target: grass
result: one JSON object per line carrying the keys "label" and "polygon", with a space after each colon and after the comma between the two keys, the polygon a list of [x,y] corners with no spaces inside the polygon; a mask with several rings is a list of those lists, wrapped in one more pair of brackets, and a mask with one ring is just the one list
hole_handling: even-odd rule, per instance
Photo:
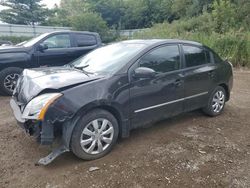
{"label": "grass", "polygon": [[139,39],[164,38],[170,38],[191,40],[199,42],[211,48],[217,52],[223,59],[227,59],[232,62],[235,67],[250,67],[250,32],[235,31],[231,31],[223,34],[216,33],[211,31],[207,32],[205,31],[207,28],[204,29],[204,31],[196,31],[195,24],[193,28],[189,26],[191,25],[184,22],[180,24],[171,24],[165,23],[161,24],[157,24],[152,28],[142,32],[135,34],[134,39]]}
{"label": "grass", "polygon": [[0,36],[0,40],[6,41],[10,41],[14,44],[17,44],[27,40],[29,40],[33,37],[19,36]]}

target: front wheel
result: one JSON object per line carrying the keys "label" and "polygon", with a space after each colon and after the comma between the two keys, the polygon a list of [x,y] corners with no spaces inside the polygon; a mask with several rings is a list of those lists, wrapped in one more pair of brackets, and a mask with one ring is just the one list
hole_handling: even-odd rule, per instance
{"label": "front wheel", "polygon": [[85,160],[92,160],[100,158],[104,156],[111,151],[112,148],[115,144],[117,140],[119,131],[118,124],[117,120],[112,114],[105,110],[98,109],[92,111],[80,118],[80,119],[76,125],[72,134],[71,145],[72,152],[78,157]]}
{"label": "front wheel", "polygon": [[19,78],[22,72],[22,69],[15,67],[10,67],[5,69],[0,72],[0,89],[1,93],[5,94],[6,95],[12,95],[13,92],[16,86],[18,78]]}
{"label": "front wheel", "polygon": [[216,116],[222,113],[223,110],[225,106],[226,97],[226,93],[224,88],[220,86],[219,86],[215,88],[215,89],[211,94],[207,105],[203,110],[207,115],[212,116]]}

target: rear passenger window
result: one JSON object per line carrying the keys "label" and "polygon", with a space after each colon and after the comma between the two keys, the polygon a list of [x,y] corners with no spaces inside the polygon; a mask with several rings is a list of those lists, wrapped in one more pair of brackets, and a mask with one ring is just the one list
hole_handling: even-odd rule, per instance
{"label": "rear passenger window", "polygon": [[198,47],[184,45],[183,48],[185,56],[186,66],[186,67],[190,67],[197,66],[205,64],[210,63],[210,55],[208,51]]}
{"label": "rear passenger window", "polygon": [[76,38],[77,46],[80,47],[88,46],[92,46],[97,44],[96,37],[92,35],[86,34],[76,34]]}
{"label": "rear passenger window", "polygon": [[179,49],[177,45],[168,45],[170,46],[166,46],[158,48],[150,52],[144,56],[139,60],[139,63],[140,67],[145,67],[150,68],[159,73],[163,73],[172,71],[177,70],[180,68],[180,56]]}
{"label": "rear passenger window", "polygon": [[221,63],[223,60],[215,53],[213,53],[213,56],[215,63]]}

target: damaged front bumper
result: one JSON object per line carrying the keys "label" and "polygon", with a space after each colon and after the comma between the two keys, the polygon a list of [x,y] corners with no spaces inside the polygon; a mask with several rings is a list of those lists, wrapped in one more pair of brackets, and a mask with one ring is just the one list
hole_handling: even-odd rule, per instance
{"label": "damaged front bumper", "polygon": [[30,136],[34,136],[40,143],[42,143],[41,140],[39,140],[41,137],[40,132],[41,134],[41,126],[42,122],[33,120],[27,120],[23,118],[22,119],[22,114],[20,106],[17,103],[14,99],[11,99],[10,101],[10,105],[13,112],[13,113],[18,125],[28,133],[29,133]]}
{"label": "damaged front bumper", "polygon": [[11,99],[10,101],[10,105],[16,120],[17,120],[18,124],[22,126],[22,128],[24,128],[23,125],[25,123],[25,119],[22,118],[22,114],[20,108],[14,99]]}
{"label": "damaged front bumper", "polygon": [[[22,112],[20,107],[14,99],[12,98],[10,101],[10,105],[13,112],[14,116],[17,121],[18,125],[26,131],[30,135],[36,138],[38,142],[42,145],[50,145],[53,143],[54,139],[54,126],[48,122],[44,122],[36,120],[32,120],[22,118]],[[47,165],[51,163],[54,159],[63,153],[69,151],[68,147],[64,144],[61,144],[60,146],[56,148],[47,156],[43,158],[39,159],[39,161],[35,164],[42,165]]]}

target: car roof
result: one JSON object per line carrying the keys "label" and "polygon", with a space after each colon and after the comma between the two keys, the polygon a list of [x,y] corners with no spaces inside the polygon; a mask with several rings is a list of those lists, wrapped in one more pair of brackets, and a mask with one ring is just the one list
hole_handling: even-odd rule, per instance
{"label": "car roof", "polygon": [[173,39],[147,39],[143,40],[130,40],[122,41],[122,43],[133,44],[144,44],[148,46],[160,44],[175,43],[190,44],[192,45],[203,46],[202,44],[194,41],[185,40]]}
{"label": "car roof", "polygon": [[54,31],[46,33],[49,34],[64,33],[73,33],[88,34],[92,34],[93,36],[93,34],[97,35],[99,34],[95,32],[85,31],[77,31],[65,30],[61,30],[59,31]]}

